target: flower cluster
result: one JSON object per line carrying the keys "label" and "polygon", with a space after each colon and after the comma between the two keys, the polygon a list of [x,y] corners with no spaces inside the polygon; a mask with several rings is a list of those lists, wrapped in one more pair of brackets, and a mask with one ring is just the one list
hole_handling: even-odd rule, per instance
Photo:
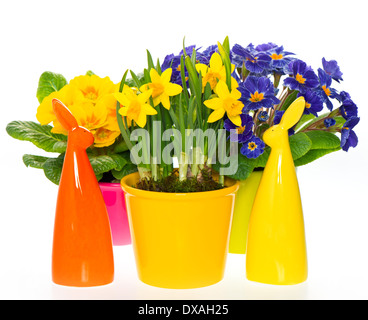
{"label": "flower cluster", "polygon": [[37,110],[36,116],[41,125],[45,125],[53,122],[52,133],[68,134],[57,120],[52,108],[52,99],[56,98],[62,101],[71,111],[77,120],[79,125],[85,127],[93,133],[94,137],[94,147],[104,147],[112,145],[120,134],[116,118],[116,100],[113,95],[118,89],[118,85],[114,84],[108,77],[101,78],[95,74],[78,76],[73,79],[59,90],[53,92],[42,100]]}
{"label": "flower cluster", "polygon": [[[244,105],[242,114],[252,115],[252,133],[247,131],[246,136],[248,140],[244,141],[244,128],[249,126],[250,118],[241,118],[245,121],[235,128],[239,132],[238,141],[242,144],[241,153],[249,158],[254,158],[262,154],[265,146],[261,139],[264,131],[261,125],[265,122],[264,129],[279,122],[284,110],[291,104],[291,99],[303,96],[306,102],[304,122],[307,118],[311,125],[305,125],[302,132],[307,132],[313,130],[319,130],[331,132],[341,132],[341,148],[346,151],[351,147],[356,147],[358,140],[356,134],[352,129],[359,121],[356,104],[352,100],[349,94],[344,91],[338,92],[333,86],[333,80],[339,83],[342,79],[342,73],[336,61],[322,58],[322,67],[315,71],[303,61],[295,57],[294,53],[287,51],[281,46],[271,43],[267,43],[256,46],[249,44],[246,48],[236,43],[232,48],[230,55],[232,63],[236,65],[236,70],[231,74],[238,81],[237,88],[241,95],[239,99]],[[225,126],[226,130],[235,129],[226,120]],[[327,114],[319,114],[325,107],[329,110]],[[311,121],[310,116],[314,116],[319,121]],[[289,129],[289,135],[295,134],[295,130]],[[279,88],[282,76],[284,79],[282,83],[282,89]],[[338,103],[339,107],[334,110],[334,103]],[[232,134],[231,140],[237,139]],[[346,121],[342,124],[341,117]]]}

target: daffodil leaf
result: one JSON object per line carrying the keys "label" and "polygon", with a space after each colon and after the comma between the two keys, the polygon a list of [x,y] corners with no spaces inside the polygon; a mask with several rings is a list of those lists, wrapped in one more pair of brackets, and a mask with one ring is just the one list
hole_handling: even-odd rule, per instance
{"label": "daffodil leaf", "polygon": [[130,72],[135,85],[138,88],[140,88],[142,84],[141,83],[141,82],[135,73],[131,70]]}
{"label": "daffodil leaf", "polygon": [[67,80],[65,79],[63,75],[54,73],[53,72],[45,71],[40,77],[38,85],[37,93],[36,95],[39,102],[40,104],[43,100],[43,99],[55,91],[58,91],[67,84]]}
{"label": "daffodil leaf", "polygon": [[149,50],[147,50],[147,57],[148,67],[148,71],[150,71],[150,69],[154,68],[154,65],[151,53],[150,54]]}
{"label": "daffodil leaf", "polygon": [[45,162],[49,159],[48,157],[33,155],[29,154],[25,154],[24,156],[23,154],[23,161],[26,166],[29,167],[41,169],[43,169],[43,166]]}
{"label": "daffodil leaf", "polygon": [[86,72],[86,75],[91,76],[96,74],[92,71],[90,70]]}
{"label": "daffodil leaf", "polygon": [[38,147],[48,152],[52,152],[59,153],[65,152],[67,143],[67,136],[60,134],[55,134],[51,132],[52,127],[48,125],[43,126],[37,123],[30,121],[12,121],[7,125],[6,130],[10,136],[16,139],[31,142]]}

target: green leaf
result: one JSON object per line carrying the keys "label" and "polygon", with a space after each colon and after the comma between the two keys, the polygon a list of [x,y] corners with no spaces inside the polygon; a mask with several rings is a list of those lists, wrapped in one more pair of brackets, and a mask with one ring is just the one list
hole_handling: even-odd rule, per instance
{"label": "green leaf", "polygon": [[127,175],[138,171],[137,165],[131,163],[126,165],[120,171],[114,170],[111,171],[114,177],[115,178],[119,180],[120,180],[125,176]]}
{"label": "green leaf", "polygon": [[13,121],[7,125],[6,130],[9,135],[14,138],[20,140],[27,141],[31,142],[38,147],[48,152],[52,152],[59,153],[65,152],[67,143],[67,136],[61,134],[57,134],[51,133],[52,126],[48,125],[43,126],[37,123],[30,121]]}
{"label": "green leaf", "polygon": [[93,169],[96,175],[98,175],[116,168],[118,165],[116,161],[110,156],[106,155],[99,155],[97,156],[93,155],[89,155],[89,159]]}
{"label": "green leaf", "polygon": [[53,92],[58,91],[67,84],[67,80],[62,75],[47,71],[43,73],[40,77],[38,85],[37,94],[37,98],[40,103],[42,102],[44,98],[51,94]]}
{"label": "green leaf", "polygon": [[323,149],[315,149],[311,150],[306,154],[302,157],[298,159],[294,162],[295,164],[295,166],[301,166],[312,162],[321,157],[333,152],[338,151],[342,148],[338,147],[337,148]]}
{"label": "green leaf", "polygon": [[280,110],[287,110],[287,109],[291,104],[297,97],[298,91],[294,90],[293,90],[286,99],[283,104]]}
{"label": "green leaf", "polygon": [[111,154],[110,157],[115,161],[116,165],[115,169],[118,171],[119,171],[129,162],[120,154]]}
{"label": "green leaf", "polygon": [[43,169],[43,166],[45,162],[49,159],[48,157],[33,155],[29,154],[25,154],[24,156],[23,154],[23,161],[26,166],[29,167],[40,169]]}
{"label": "green leaf", "polygon": [[96,74],[92,71],[90,70],[86,72],[86,75],[91,76]]}
{"label": "green leaf", "polygon": [[[223,47],[219,42],[218,45],[218,46],[221,57],[225,67],[226,77],[226,83],[228,87],[229,91],[231,91],[231,63],[229,53],[229,51]],[[229,42],[228,37],[227,37],[224,42],[227,48],[229,46]]]}
{"label": "green leaf", "polygon": [[63,165],[63,160],[64,154],[63,154],[57,158],[51,158],[47,159],[43,165],[44,172],[46,177],[51,181],[57,185],[59,184]]}
{"label": "green leaf", "polygon": [[310,150],[312,146],[312,142],[310,138],[304,133],[298,133],[289,137],[290,147],[292,154],[294,160],[295,160],[303,156]]}
{"label": "green leaf", "polygon": [[330,132],[318,130],[313,130],[315,131],[310,131],[305,133],[309,138],[312,142],[312,146],[311,149],[334,149],[340,147],[340,139],[334,134]]}
{"label": "green leaf", "polygon": [[147,52],[147,57],[148,67],[148,71],[150,71],[150,69],[154,68],[154,63],[150,52],[149,51],[148,49]]}
{"label": "green leaf", "polygon": [[304,114],[295,126],[294,129],[297,132],[299,128],[300,128],[315,118],[317,118],[312,114],[304,115],[306,114]]}

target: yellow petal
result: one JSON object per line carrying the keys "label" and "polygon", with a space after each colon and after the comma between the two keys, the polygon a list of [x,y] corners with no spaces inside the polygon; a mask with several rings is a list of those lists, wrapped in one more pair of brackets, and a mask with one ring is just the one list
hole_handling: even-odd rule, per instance
{"label": "yellow petal", "polygon": [[143,92],[137,96],[138,101],[142,104],[146,102],[150,97],[152,95],[153,89],[149,89],[151,90],[146,90],[148,91]]}
{"label": "yellow petal", "polygon": [[238,88],[239,85],[235,78],[231,77],[231,88],[232,90]]}
{"label": "yellow petal", "polygon": [[204,101],[204,105],[209,108],[215,110],[222,107],[222,100],[218,98],[214,98]]}
{"label": "yellow petal", "polygon": [[238,116],[232,116],[234,117],[229,116],[230,121],[233,122],[236,126],[240,127],[242,123],[241,120],[240,115],[236,115]]}
{"label": "yellow petal", "polygon": [[148,115],[156,115],[157,113],[156,109],[154,109],[151,105],[147,104],[143,104],[145,105],[142,105],[142,108],[144,112]]}
{"label": "yellow petal", "polygon": [[150,71],[151,82],[154,83],[161,83],[162,81],[160,76],[157,71],[156,71],[153,67]]}
{"label": "yellow petal", "polygon": [[115,99],[123,106],[129,106],[130,102],[130,101],[127,96],[128,95],[118,92],[113,94]]}
{"label": "yellow petal", "polygon": [[212,123],[222,118],[223,118],[224,114],[225,114],[225,110],[222,108],[218,108],[218,109],[212,112],[209,117],[208,120],[209,123]]}
{"label": "yellow petal", "polygon": [[221,69],[223,65],[221,57],[219,53],[216,52],[212,54],[210,61],[210,65],[211,71],[215,72],[219,72]]}
{"label": "yellow petal", "polygon": [[226,84],[223,80],[220,80],[216,86],[216,92],[220,98],[226,98],[230,93]]}
{"label": "yellow petal", "polygon": [[204,64],[200,63],[199,63],[195,65],[197,72],[200,73],[200,71],[203,77],[207,72],[208,70],[208,66]]}
{"label": "yellow petal", "polygon": [[231,96],[233,98],[236,100],[239,100],[241,97],[241,93],[236,89],[232,87]]}
{"label": "yellow petal", "polygon": [[161,102],[165,109],[170,110],[170,100],[168,95],[166,94],[162,94],[160,97]]}
{"label": "yellow petal", "polygon": [[146,114],[143,112],[142,111],[139,115],[138,120],[137,118],[136,122],[138,125],[139,126],[142,128],[146,125],[147,119]]}
{"label": "yellow petal", "polygon": [[165,87],[165,93],[169,96],[174,96],[180,94],[182,91],[183,90],[181,86],[177,84],[172,83],[168,83]]}
{"label": "yellow petal", "polygon": [[161,81],[165,83],[171,82],[170,81],[172,74],[172,69],[170,68],[166,69],[161,75]]}
{"label": "yellow petal", "polygon": [[121,116],[126,116],[129,108],[127,107],[121,107],[119,110],[119,114],[123,115]]}

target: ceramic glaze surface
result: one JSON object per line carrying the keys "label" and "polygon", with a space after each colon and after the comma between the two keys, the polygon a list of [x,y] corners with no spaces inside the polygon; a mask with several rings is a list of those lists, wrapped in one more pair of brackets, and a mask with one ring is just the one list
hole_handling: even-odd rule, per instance
{"label": "ceramic glaze surface", "polygon": [[114,246],[118,246],[131,244],[131,240],[129,226],[126,209],[125,198],[120,183],[110,183],[100,182],[99,184],[105,203],[109,217],[113,243]]}
{"label": "ceramic glaze surface", "polygon": [[288,108],[279,124],[268,129],[264,135],[264,140],[272,149],[259,186],[253,206],[249,224],[246,260],[246,275],[249,280],[264,283],[285,285],[301,283],[307,279],[307,260],[303,214],[298,182],[288,139],[288,131],[302,116],[305,105],[304,97],[300,97]]}
{"label": "ceramic glaze surface", "polygon": [[175,289],[197,288],[212,285],[222,280],[224,274],[228,247],[229,232],[235,195],[238,188],[238,182],[233,182],[226,188],[216,191],[175,194],[139,190],[131,187],[139,180],[139,175],[135,173],[123,178],[121,183],[126,195],[127,210],[132,233],[132,241],[137,267],[138,275],[141,281],[152,286]]}
{"label": "ceramic glaze surface", "polygon": [[86,129],[79,126],[70,111],[59,101],[54,98],[53,103],[54,111],[59,121],[68,132],[68,142],[59,188],[56,209],[54,232],[52,262],[52,279],[56,284],[81,287],[103,285],[112,282],[114,277],[114,266],[111,235],[109,222],[105,204],[96,178],[85,149],[93,143],[93,135]]}

